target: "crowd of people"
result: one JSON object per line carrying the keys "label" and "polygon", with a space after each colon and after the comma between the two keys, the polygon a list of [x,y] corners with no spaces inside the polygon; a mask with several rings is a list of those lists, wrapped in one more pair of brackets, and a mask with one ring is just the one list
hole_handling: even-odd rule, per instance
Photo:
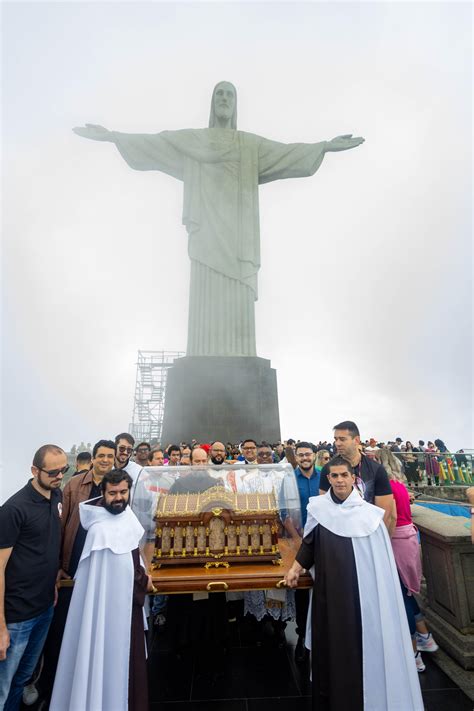
{"label": "crowd of people", "polygon": [[[58,711],[112,711],[148,708],[143,605],[150,594],[149,625],[168,631],[172,652],[178,655],[186,644],[209,649],[215,656],[217,672],[225,652],[229,624],[247,615],[255,619],[255,642],[285,643],[285,624],[295,619],[298,638],[294,656],[297,664],[308,664],[310,648],[314,708],[362,709],[368,694],[376,702],[388,694],[398,698],[404,709],[423,709],[416,673],[425,669],[420,653],[438,650],[416,602],[422,575],[417,532],[411,519],[410,498],[399,455],[425,452],[398,438],[393,443],[362,442],[356,424],[345,420],[334,427],[334,442],[309,442],[290,440],[272,445],[247,438],[237,445],[215,441],[173,444],[164,448],[144,442],[136,444],[129,432],[96,442],[91,452],[81,451],[76,455],[75,470],[64,484],[69,468],[65,451],[57,445],[44,445],[34,454],[29,482],[0,507],[0,711],[17,711],[22,701],[28,705],[43,698],[43,707]],[[285,579],[286,595],[277,598],[262,590],[237,595],[212,593],[205,602],[196,603],[191,595],[159,596],[150,574],[154,544],[129,505],[144,467],[164,467],[170,474],[166,491],[181,493],[204,490],[217,483],[208,470],[234,463],[247,472],[256,466],[278,467],[283,462],[297,484],[299,515],[297,523],[281,508],[282,532],[296,543],[297,556]],[[334,684],[331,669],[341,661],[335,630],[345,629],[348,667],[352,670],[343,684]],[[363,670],[368,662],[380,665],[380,659],[392,660],[390,681],[368,680]],[[297,588],[301,571],[315,568],[312,604],[308,589]],[[238,492],[239,482],[250,482],[249,474],[229,477],[229,486]],[[190,466],[198,475],[190,478],[184,468]],[[409,459],[403,463],[408,481]],[[376,624],[374,608],[382,615]]]}

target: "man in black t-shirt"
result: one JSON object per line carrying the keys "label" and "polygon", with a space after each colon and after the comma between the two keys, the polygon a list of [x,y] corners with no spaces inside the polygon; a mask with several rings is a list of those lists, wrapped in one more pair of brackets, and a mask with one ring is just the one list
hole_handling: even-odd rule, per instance
{"label": "man in black t-shirt", "polygon": [[0,507],[0,707],[15,711],[20,707],[22,693],[36,666],[51,622],[56,589],[55,584],[59,566],[61,498],[60,486],[64,475],[68,469],[66,453],[57,445],[44,445],[35,453],[31,470],[33,477],[27,484]]}
{"label": "man in black t-shirt", "polygon": [[[391,487],[387,473],[383,467],[377,461],[370,459],[360,452],[360,435],[357,425],[351,421],[344,421],[334,427],[334,437],[336,452],[350,462],[356,476],[356,487],[367,502],[383,508],[385,512],[384,522],[391,536],[396,524],[396,510]],[[328,464],[321,470],[320,493],[324,494],[329,490],[330,486],[327,476],[328,472]]]}

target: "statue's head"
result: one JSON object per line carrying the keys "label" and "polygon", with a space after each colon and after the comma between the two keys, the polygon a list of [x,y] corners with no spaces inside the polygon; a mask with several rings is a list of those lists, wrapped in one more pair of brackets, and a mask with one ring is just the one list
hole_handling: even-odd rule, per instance
{"label": "statue's head", "polygon": [[225,121],[230,119],[230,128],[236,129],[237,125],[237,94],[234,85],[226,81],[221,81],[214,88],[212,96],[209,123],[210,128],[218,126],[220,122],[219,119]]}

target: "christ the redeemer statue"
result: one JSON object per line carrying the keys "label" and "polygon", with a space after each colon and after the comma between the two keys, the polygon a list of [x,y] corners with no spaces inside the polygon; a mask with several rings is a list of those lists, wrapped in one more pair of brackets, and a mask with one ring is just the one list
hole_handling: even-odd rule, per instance
{"label": "christ the redeemer statue", "polygon": [[213,91],[208,129],[165,131],[155,134],[132,134],[110,131],[101,126],[90,124],[73,130],[79,135],[90,139],[114,143],[129,166],[137,170],[160,170],[184,182],[183,222],[188,232],[188,251],[191,263],[187,356],[256,356],[255,321],[254,303],[257,298],[257,278],[260,262],[258,185],[279,179],[311,176],[317,171],[326,152],[344,151],[360,145],[365,139],[346,135],[314,144],[301,143],[283,144],[249,133],[237,130],[237,99],[235,86],[228,82],[219,82]]}

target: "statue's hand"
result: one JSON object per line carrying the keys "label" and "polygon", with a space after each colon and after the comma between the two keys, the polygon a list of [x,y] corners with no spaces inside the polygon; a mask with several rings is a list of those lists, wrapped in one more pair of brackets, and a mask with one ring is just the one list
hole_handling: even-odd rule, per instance
{"label": "statue's hand", "polygon": [[347,150],[358,146],[363,143],[365,139],[361,137],[353,137],[352,134],[347,134],[345,135],[338,136],[327,142],[326,149],[327,152],[334,152]]}
{"label": "statue's hand", "polygon": [[111,132],[103,126],[92,124],[85,124],[85,127],[74,127],[73,130],[77,135],[90,139],[100,141],[112,141]]}

